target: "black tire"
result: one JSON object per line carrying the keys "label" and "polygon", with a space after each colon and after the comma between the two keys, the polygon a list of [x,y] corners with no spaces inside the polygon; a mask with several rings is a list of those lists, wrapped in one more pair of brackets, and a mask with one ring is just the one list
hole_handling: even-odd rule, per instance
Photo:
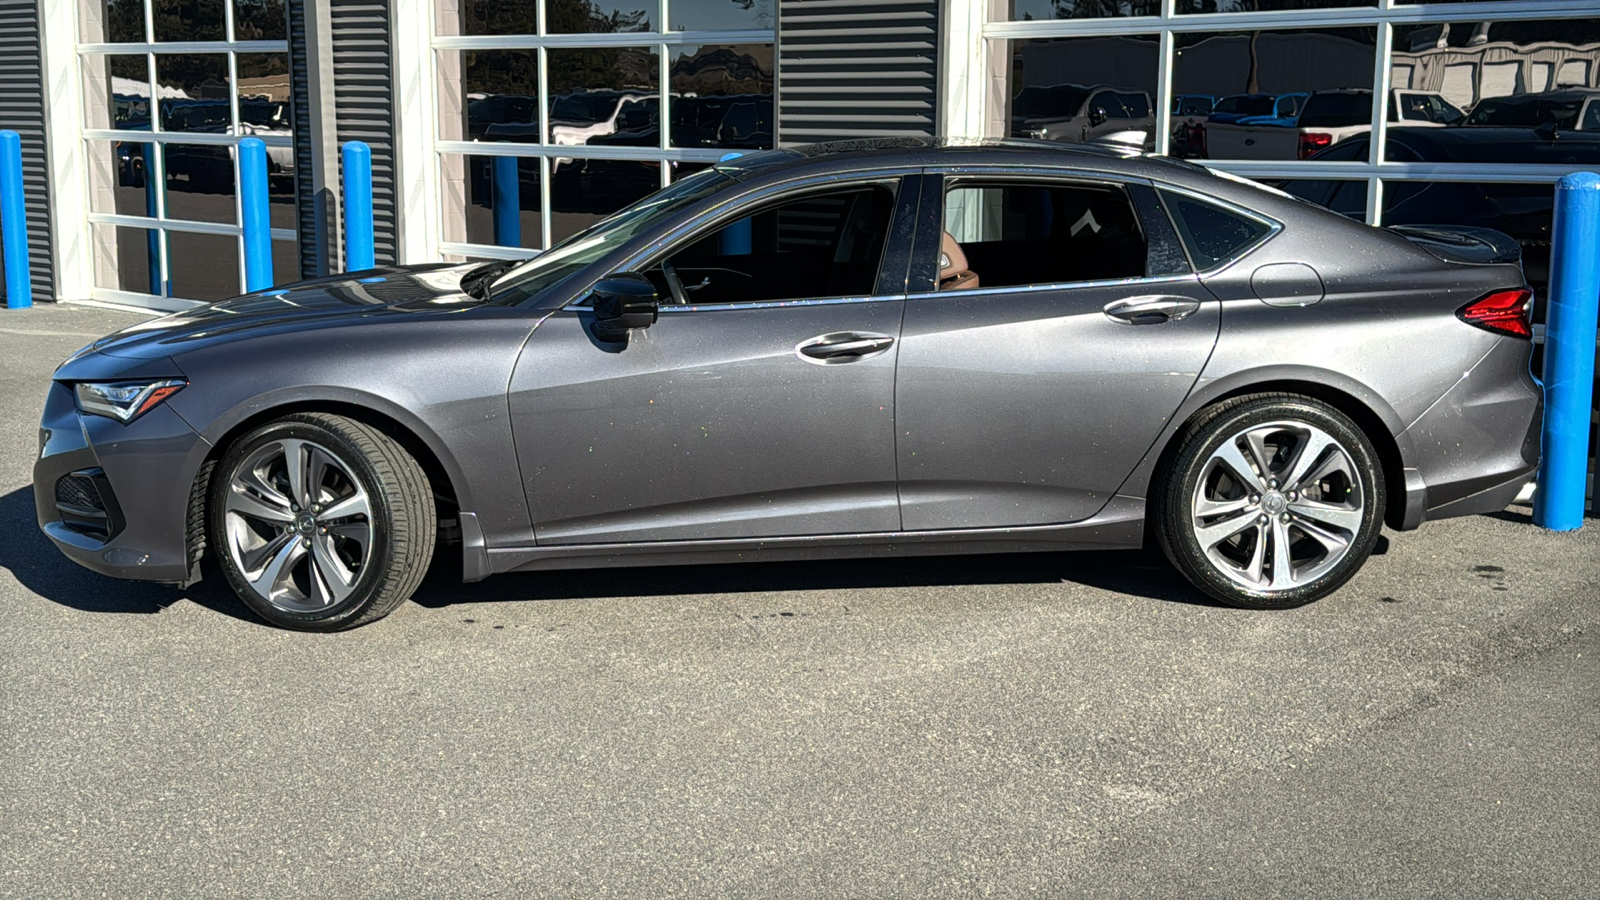
{"label": "black tire", "polygon": [[[326,632],[358,627],[386,616],[413,594],[424,577],[433,553],[437,527],[434,499],[427,477],[415,459],[393,439],[365,423],[336,415],[307,413],[290,415],[254,429],[231,444],[218,463],[208,492],[207,513],[209,541],[232,590],[253,613],[273,625],[292,630]],[[356,486],[366,493],[370,541],[345,597],[317,610],[290,609],[257,595],[244,574],[230,542],[226,506],[232,484],[244,464],[269,445],[288,439],[312,442],[332,456]]]}
{"label": "black tire", "polygon": [[[1382,465],[1370,440],[1350,418],[1333,406],[1306,396],[1284,393],[1263,393],[1238,397],[1212,406],[1195,417],[1176,438],[1176,449],[1155,481],[1153,517],[1157,540],[1169,560],[1198,590],[1228,605],[1253,609],[1286,609],[1304,605],[1332,594],[1357,573],[1373,549],[1382,529],[1386,499]],[[1305,498],[1278,491],[1279,483],[1259,476],[1259,495],[1215,458],[1231,438],[1239,438],[1248,452],[1247,432],[1261,433],[1279,425],[1289,426],[1281,434],[1294,435],[1293,428],[1304,427],[1308,436],[1319,430],[1336,443],[1359,484],[1342,471],[1305,486]],[[1276,561],[1279,542],[1289,547],[1287,588],[1256,581],[1260,588],[1244,582]],[[1267,474],[1290,475],[1297,444],[1291,439],[1271,446]],[[1240,511],[1209,518],[1198,514],[1201,501],[1249,504]],[[1223,531],[1245,521],[1244,530],[1220,542],[1212,533],[1210,556],[1198,533],[1215,525]],[[1319,520],[1320,510],[1335,506],[1342,519],[1357,526],[1338,530]],[[1348,543],[1337,557],[1327,544],[1301,528],[1318,529]],[[1308,556],[1305,582],[1295,579],[1296,553]],[[1211,497],[1217,489],[1236,495],[1234,499]],[[1321,459],[1334,460],[1333,451],[1323,449]],[[1301,506],[1283,506],[1292,495]],[[1298,520],[1301,507],[1312,513]],[[1243,495],[1261,498],[1258,505]],[[1202,496],[1202,476],[1208,479]],[[1327,500],[1329,507],[1312,506]]]}

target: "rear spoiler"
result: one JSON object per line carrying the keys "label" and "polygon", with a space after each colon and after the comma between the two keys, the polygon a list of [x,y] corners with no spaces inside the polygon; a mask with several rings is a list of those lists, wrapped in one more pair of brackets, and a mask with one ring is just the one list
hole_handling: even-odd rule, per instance
{"label": "rear spoiler", "polygon": [[1520,261],[1521,249],[1515,240],[1501,232],[1484,228],[1443,225],[1399,225],[1387,227],[1389,230],[1404,237],[1444,261],[1471,264],[1513,264]]}

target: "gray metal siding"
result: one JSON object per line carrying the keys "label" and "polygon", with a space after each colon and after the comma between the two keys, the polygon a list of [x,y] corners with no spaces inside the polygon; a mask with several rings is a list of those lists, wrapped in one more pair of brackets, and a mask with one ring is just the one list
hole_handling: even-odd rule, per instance
{"label": "gray metal siding", "polygon": [[[309,278],[341,269],[340,194],[342,187],[338,148],[317,147],[317,134],[333,133],[339,146],[350,140],[364,141],[372,150],[375,262],[380,265],[396,262],[398,244],[391,16],[388,0],[327,0],[321,11],[327,24],[325,34],[317,31],[318,9],[313,0],[289,0],[288,11],[296,154],[302,275]],[[331,90],[313,69],[321,62],[331,69]],[[318,184],[326,185],[324,196],[318,197]]]}
{"label": "gray metal siding", "polygon": [[[54,299],[47,150],[45,134],[45,104],[39,7],[36,0],[0,0],[0,128],[18,131],[22,145],[24,190],[32,287],[35,302]],[[0,278],[0,299],[4,296],[4,280]]]}
{"label": "gray metal siding", "polygon": [[397,224],[394,108],[390,8],[388,0],[333,0],[331,7],[336,129],[340,144],[357,139],[370,145],[372,156],[375,262],[380,265],[395,263],[398,245]]}
{"label": "gray metal siding", "polygon": [[876,0],[867,4],[853,0],[779,0],[778,49],[778,143],[783,145],[884,136],[936,135],[937,104],[939,0]]}

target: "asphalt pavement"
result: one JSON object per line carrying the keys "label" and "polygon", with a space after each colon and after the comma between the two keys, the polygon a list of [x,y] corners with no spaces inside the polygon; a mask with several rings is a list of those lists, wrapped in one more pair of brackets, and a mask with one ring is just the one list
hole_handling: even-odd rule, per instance
{"label": "asphalt pavement", "polygon": [[66,562],[36,531],[30,485],[38,415],[49,370],[75,348],[138,317],[92,308],[45,306],[0,314],[0,702],[0,897],[1232,897],[1574,897],[1600,894],[1600,520],[1571,535],[1540,531],[1522,506],[1395,535],[1341,593],[1301,610],[1267,613],[1225,609],[1202,600],[1160,561],[1139,553],[1057,554],[560,572],[455,584],[440,565],[413,601],[376,625],[332,636],[278,632],[249,619],[215,577],[187,591],[103,578]]}

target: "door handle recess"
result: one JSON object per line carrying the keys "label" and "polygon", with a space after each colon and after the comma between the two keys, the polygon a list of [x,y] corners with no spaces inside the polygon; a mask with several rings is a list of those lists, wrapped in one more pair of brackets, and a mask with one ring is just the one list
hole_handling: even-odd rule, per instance
{"label": "door handle recess", "polygon": [[1155,324],[1181,320],[1196,312],[1200,305],[1199,301],[1185,297],[1160,295],[1127,298],[1112,302],[1104,307],[1105,314],[1115,320],[1128,324],[1140,325]]}
{"label": "door handle recess", "polygon": [[877,354],[889,348],[894,342],[894,338],[888,335],[841,332],[821,335],[803,342],[796,347],[797,353],[808,361],[830,364],[849,362]]}

